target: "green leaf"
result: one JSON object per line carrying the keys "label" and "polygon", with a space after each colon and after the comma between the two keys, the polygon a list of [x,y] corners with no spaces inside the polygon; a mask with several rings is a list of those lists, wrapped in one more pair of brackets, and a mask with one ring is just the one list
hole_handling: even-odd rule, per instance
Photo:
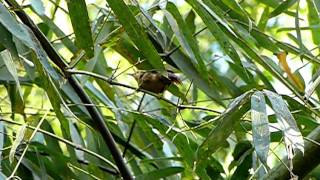
{"label": "green leaf", "polygon": [[91,30],[90,21],[88,14],[85,0],[70,0],[72,1],[67,1],[68,8],[71,21],[76,38],[76,44],[79,49],[81,49],[85,50],[86,54],[87,57],[90,58],[94,56],[94,48]]}
{"label": "green leaf", "polygon": [[196,17],[194,11],[192,10],[190,10],[185,18],[186,25],[189,27],[191,33],[194,34],[196,29],[195,20]]}
{"label": "green leaf", "polygon": [[23,140],[27,129],[27,125],[25,124],[23,124],[17,131],[16,137],[13,143],[12,142],[12,147],[11,147],[9,155],[9,159],[10,163],[12,163],[14,159],[16,151],[17,151],[17,149]]}
{"label": "green leaf", "polygon": [[164,120],[162,119],[157,119],[147,115],[135,113],[131,113],[132,116],[137,120],[142,121],[142,120],[148,123],[149,124],[163,135],[169,139],[174,139],[173,143],[176,147],[178,149],[179,153],[183,159],[183,163],[185,166],[186,172],[191,171],[191,169],[189,169],[193,166],[194,160],[194,153],[195,149],[194,148],[195,144],[192,140],[191,142],[186,135],[181,133],[176,132],[174,128]]}
{"label": "green leaf", "polygon": [[275,113],[280,126],[284,134],[284,138],[287,149],[288,158],[291,159],[293,158],[292,150],[298,150],[302,152],[303,154],[304,150],[304,143],[302,135],[299,129],[298,128],[295,120],[282,97],[272,91],[264,90],[264,94],[266,94],[271,103],[273,109]]}
{"label": "green leaf", "polygon": [[263,12],[261,16],[257,26],[259,30],[261,30],[263,32],[265,31],[267,24],[267,23],[269,19],[270,8],[269,7],[265,7]]}
{"label": "green leaf", "polygon": [[[72,141],[73,142],[79,146],[79,147],[83,147],[83,145],[84,143],[82,138],[78,131],[78,130],[75,125],[76,124],[73,124],[71,119],[67,122],[69,122],[70,132],[70,134]],[[80,160],[84,160],[84,152],[79,150],[76,150],[75,152],[78,159]]]}
{"label": "green leaf", "polygon": [[160,158],[146,159],[140,161],[140,163],[147,163],[161,161],[169,161],[171,160],[176,161],[180,161],[184,160],[180,157],[174,156],[176,157],[166,157]]}
{"label": "green leaf", "polygon": [[254,147],[257,154],[261,162],[267,167],[267,160],[269,149],[270,139],[270,135],[268,121],[266,109],[266,104],[265,100],[264,95],[261,91],[257,91],[252,95],[251,100],[251,108],[252,130],[252,134]]}
{"label": "green leaf", "polygon": [[15,64],[9,52],[8,51],[4,51],[0,53],[0,61],[2,61],[5,65],[11,77],[14,79],[15,85],[7,85],[8,93],[10,96],[12,111],[15,112],[23,114],[24,112],[24,103],[22,91],[20,84],[20,83],[17,70],[16,69]]}
{"label": "green leaf", "polygon": [[165,10],[163,10],[166,18],[168,21],[170,25],[172,30],[175,34],[181,46],[189,57],[190,57],[191,61],[204,78],[207,78],[208,76],[207,70],[205,66],[204,61],[201,56],[197,42],[192,35],[191,31],[190,30],[184,21],[178,9],[173,3],[169,2],[168,3]]}
{"label": "green leaf", "polygon": [[185,94],[179,90],[178,86],[174,84],[172,84],[166,89],[169,91],[174,95],[178,97],[184,101],[184,102],[188,102],[188,101]]}
{"label": "green leaf", "polygon": [[227,6],[238,14],[242,16],[246,17],[249,25],[249,29],[248,31],[250,32],[252,28],[252,24],[253,24],[250,18],[244,8],[242,8],[242,6],[235,0],[222,0],[223,3],[227,5]]}
{"label": "green leaf", "polygon": [[187,2],[192,6],[201,18],[208,28],[211,33],[216,39],[223,50],[234,62],[242,67],[241,61],[239,56],[235,49],[230,42],[230,41],[212,17],[216,16],[213,11],[209,9],[205,9],[206,6],[201,5],[198,1],[194,0],[188,0]]}
{"label": "green leaf", "polygon": [[[153,66],[149,63],[149,61],[141,61],[144,60],[145,59],[141,59],[142,55],[142,53],[132,45],[133,44],[129,42],[129,40],[123,38],[119,40],[118,40],[114,46],[111,47],[120,54],[128,61],[132,64],[136,64],[136,67],[141,70],[152,69]],[[140,60],[141,62],[141,63],[138,63]]]}
{"label": "green leaf", "polygon": [[[300,24],[299,13],[300,1],[298,1],[296,9],[295,22],[295,28],[297,37],[298,45],[301,51],[301,52],[299,53],[304,54],[304,49],[301,47],[305,47],[304,46],[302,41]],[[300,54],[300,58],[302,61],[302,57]]]}
{"label": "green leaf", "polygon": [[[4,148],[5,134],[5,127],[3,122],[1,120],[0,125],[0,149],[3,149]],[[3,151],[0,151],[0,161],[2,162],[3,160],[2,155]],[[2,166],[0,163],[0,168],[2,168]]]}
{"label": "green leaf", "polygon": [[320,44],[320,36],[319,38],[320,31],[320,27],[317,25],[320,25],[320,21],[319,16],[320,16],[319,11],[316,6],[313,0],[307,0],[308,10],[308,14],[307,12],[308,18],[308,22],[310,27],[314,26],[318,26],[318,27],[310,29],[312,34],[312,39],[314,44]]}
{"label": "green leaf", "polygon": [[[54,33],[58,38],[62,38],[61,41],[65,46],[69,50],[73,53],[75,53],[79,50],[77,48],[67,35],[48,17],[49,16],[37,14],[41,19]],[[37,13],[36,11],[32,9],[33,11],[33,12]]]}
{"label": "green leaf", "polygon": [[299,47],[299,52],[300,50],[299,54],[307,54],[313,57],[314,57],[310,50],[301,42],[301,38],[300,40],[293,35],[294,34],[289,33],[287,34],[290,39],[296,43]]}
{"label": "green leaf", "polygon": [[1,24],[0,25],[0,43],[7,49],[8,49],[11,54],[12,57],[14,61],[18,62],[19,61],[19,57],[16,47],[14,43],[12,34]]}
{"label": "green leaf", "polygon": [[164,168],[156,170],[146,173],[142,174],[137,176],[136,179],[142,180],[159,179],[174,175],[175,174],[182,172],[185,169],[182,167],[166,167],[168,168]]}
{"label": "green leaf", "polygon": [[160,57],[149,39],[148,39],[146,34],[141,26],[135,18],[128,6],[122,1],[124,0],[107,0],[108,3],[111,8],[117,17],[124,28],[130,39],[131,39],[154,69],[163,70],[165,69]]}
{"label": "green leaf", "polygon": [[208,136],[199,147],[197,151],[197,157],[199,162],[200,162],[208,158],[209,156],[220,148],[222,143],[227,139],[234,129],[235,128],[233,128],[236,122],[240,120],[240,119],[249,109],[249,97],[251,96],[252,92],[253,91],[249,91],[236,98],[232,102],[224,112],[220,115],[218,119],[219,123],[214,129],[212,129]]}
{"label": "green leaf", "polygon": [[269,18],[271,18],[277,16],[282,13],[286,11],[293,5],[298,1],[296,0],[286,0],[282,2],[270,13]]}
{"label": "green leaf", "polygon": [[234,173],[231,178],[231,180],[244,179],[249,179],[250,173],[249,169],[252,168],[252,148],[250,142],[246,141],[242,141],[244,142],[239,142],[236,146],[234,151],[233,154],[235,160],[233,161],[237,166],[237,167]]}
{"label": "green leaf", "polygon": [[33,43],[28,31],[25,28],[23,24],[17,23],[16,19],[13,17],[3,4],[0,4],[0,22],[11,34],[15,36],[26,44],[29,45],[33,44]]}
{"label": "green leaf", "polygon": [[32,7],[33,8],[34,8],[37,13],[43,15],[45,14],[45,8],[43,3],[42,0],[31,0],[30,3]]}

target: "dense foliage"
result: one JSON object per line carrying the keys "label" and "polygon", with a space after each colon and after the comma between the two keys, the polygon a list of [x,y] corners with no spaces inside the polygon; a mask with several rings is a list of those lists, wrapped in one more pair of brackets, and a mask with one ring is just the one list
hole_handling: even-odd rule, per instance
{"label": "dense foliage", "polygon": [[[6,0],[0,2],[0,98],[0,140],[1,178],[42,179],[162,179],[284,179],[309,176],[320,179],[320,169],[316,168],[320,161],[317,157],[320,151],[319,143],[320,139],[319,118],[320,92],[319,86],[320,0],[300,0],[178,0],[174,1],[158,0],[19,0]],[[167,77],[166,69],[174,72],[182,80],[182,84],[171,84],[164,93],[157,94],[138,88],[139,85],[130,73],[156,71]]]}

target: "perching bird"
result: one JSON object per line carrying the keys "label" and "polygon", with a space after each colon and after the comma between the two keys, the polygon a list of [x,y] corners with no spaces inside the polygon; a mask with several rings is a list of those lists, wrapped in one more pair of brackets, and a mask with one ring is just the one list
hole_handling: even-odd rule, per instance
{"label": "perching bird", "polygon": [[133,74],[132,74],[135,79],[138,83],[139,88],[155,93],[160,94],[158,93],[163,93],[166,89],[169,86],[173,83],[179,84],[182,82],[181,81],[178,76],[177,76],[171,71],[167,70],[168,77],[163,76],[159,71],[153,70],[151,71],[139,71]]}

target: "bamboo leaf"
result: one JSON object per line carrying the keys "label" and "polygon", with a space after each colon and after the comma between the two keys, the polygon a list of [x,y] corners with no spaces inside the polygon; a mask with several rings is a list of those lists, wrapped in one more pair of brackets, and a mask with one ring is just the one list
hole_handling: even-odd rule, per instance
{"label": "bamboo leaf", "polygon": [[271,18],[277,16],[282,13],[289,9],[289,8],[297,2],[297,0],[286,0],[281,3],[270,13],[269,18]]}
{"label": "bamboo leaf", "polygon": [[[4,148],[5,138],[5,127],[3,122],[1,120],[0,125],[0,149],[3,149]],[[3,156],[2,158],[3,151],[0,151],[0,159],[1,163],[3,160]],[[2,168],[2,166],[0,163],[0,168]]]}
{"label": "bamboo leaf", "polygon": [[206,159],[213,153],[218,150],[222,143],[227,139],[234,129],[233,128],[233,127],[238,120],[249,110],[249,104],[248,106],[249,98],[253,92],[249,91],[234,99],[230,104],[226,110],[220,115],[218,119],[219,123],[214,129],[212,129],[208,136],[202,143],[199,147],[197,151],[197,157],[199,162],[200,162]]}
{"label": "bamboo leaf", "polygon": [[44,15],[45,13],[45,8],[43,3],[42,0],[31,0],[30,5],[31,3],[32,8],[36,10],[35,11],[39,14]]}
{"label": "bamboo leaf", "polygon": [[264,90],[264,92],[270,101],[273,109],[275,112],[277,119],[282,130],[283,131],[286,148],[289,160],[290,159],[292,159],[294,154],[292,150],[298,150],[302,152],[303,154],[304,150],[304,143],[302,135],[298,127],[297,126],[296,122],[285,102],[282,98],[282,97],[275,93],[267,90]]}
{"label": "bamboo leaf", "polygon": [[[19,78],[16,65],[14,61],[18,61],[19,59],[17,51],[15,46],[10,43],[6,44],[5,46],[9,48],[9,49],[11,53],[9,53],[9,51],[2,51],[0,54],[0,64],[5,66],[6,68],[2,71],[5,71],[5,76],[2,76],[7,78],[7,80],[12,79],[14,80],[14,84],[7,83],[5,86],[7,90],[10,99],[11,105],[12,115],[14,118],[14,114],[17,113],[24,114],[25,104]],[[6,41],[8,40],[3,40]]]}
{"label": "bamboo leaf", "polygon": [[108,3],[111,8],[118,18],[120,22],[129,36],[130,38],[135,44],[141,52],[143,55],[152,66],[154,69],[163,70],[164,70],[164,66],[159,55],[148,38],[146,34],[139,23],[138,23],[133,14],[129,8],[123,1],[124,0],[107,0]]}
{"label": "bamboo leaf", "polygon": [[311,28],[312,38],[314,44],[320,44],[320,38],[319,36],[320,32],[320,28],[319,26],[320,22],[319,15],[320,17],[319,10],[317,8],[315,3],[314,0],[307,0],[308,10],[308,22],[310,27],[315,26],[315,28]]}
{"label": "bamboo leaf", "polygon": [[79,49],[81,49],[85,50],[87,58],[92,58],[94,55],[94,48],[91,30],[90,22],[87,10],[87,8],[85,0],[70,0],[72,1],[67,1],[67,4],[71,21],[76,38],[76,44]]}
{"label": "bamboo leaf", "polygon": [[228,38],[220,28],[212,17],[213,15],[214,17],[213,11],[206,10],[204,6],[203,8],[203,4],[201,5],[198,1],[194,0],[188,0],[187,2],[192,6],[201,18],[208,28],[213,36],[215,37],[226,54],[237,64],[241,66],[242,66],[240,58],[234,47],[233,47]]}
{"label": "bamboo leaf", "polygon": [[169,168],[164,168],[156,170],[143,174],[140,175],[136,177],[137,179],[141,180],[158,179],[164,178],[181,172],[185,169],[182,167],[167,167]]}
{"label": "bamboo leaf", "polygon": [[267,23],[269,19],[270,8],[269,7],[265,7],[263,12],[260,18],[259,22],[257,26],[259,30],[264,31],[267,25]]}
{"label": "bamboo leaf", "polygon": [[251,108],[252,130],[252,134],[254,146],[256,152],[261,162],[267,167],[267,160],[269,149],[270,139],[270,135],[268,122],[266,108],[266,104],[265,100],[264,95],[261,91],[257,91],[252,95],[251,100]]}
{"label": "bamboo leaf", "polygon": [[9,153],[9,159],[10,163],[12,163],[14,159],[15,155],[16,152],[18,147],[21,143],[23,141],[24,137],[25,134],[27,129],[27,125],[25,124],[23,124],[17,131],[16,138],[12,144],[12,146]]}
{"label": "bamboo leaf", "polygon": [[193,64],[202,75],[206,78],[208,77],[208,73],[206,68],[204,64],[204,61],[201,56],[199,50],[199,46],[198,48],[197,42],[193,37],[191,32],[187,25],[185,23],[180,13],[177,8],[173,3],[169,2],[168,3],[165,10],[163,10],[172,30],[175,34],[179,42],[186,53],[190,58]]}

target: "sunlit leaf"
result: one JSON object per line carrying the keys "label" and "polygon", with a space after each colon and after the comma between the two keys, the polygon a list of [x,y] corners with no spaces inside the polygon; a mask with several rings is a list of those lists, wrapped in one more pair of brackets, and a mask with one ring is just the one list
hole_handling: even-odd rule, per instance
{"label": "sunlit leaf", "polygon": [[94,48],[91,30],[90,22],[87,10],[87,8],[85,0],[73,0],[71,1],[67,1],[68,8],[71,21],[76,38],[76,44],[79,49],[83,49],[86,51],[86,55],[89,59],[90,58],[94,56]]}
{"label": "sunlit leaf", "polygon": [[288,157],[290,159],[292,159],[294,154],[293,155],[293,150],[298,150],[302,152],[303,154],[304,150],[304,143],[303,138],[300,131],[297,126],[296,122],[285,102],[282,98],[282,97],[273,92],[266,90],[264,90],[264,92],[270,101],[272,105],[272,107],[275,112],[278,121],[282,131],[283,131]]}
{"label": "sunlit leaf", "polygon": [[164,68],[162,61],[156,50],[151,43],[147,38],[147,36],[141,26],[137,21],[128,7],[123,1],[124,0],[107,0],[108,4],[119,19],[120,22],[123,26],[128,34],[130,38],[136,45],[143,55],[147,60],[152,65],[154,69],[158,69],[163,70]]}
{"label": "sunlit leaf", "polygon": [[277,16],[282,13],[284,12],[298,1],[296,0],[286,0],[282,2],[270,13],[269,17],[271,17],[269,18]]}
{"label": "sunlit leaf", "polygon": [[167,167],[169,168],[165,168],[157,170],[150,172],[137,176],[137,179],[145,180],[152,179],[159,179],[179,173],[183,171],[183,168],[181,167]]}
{"label": "sunlit leaf", "polygon": [[269,149],[270,139],[270,135],[268,122],[266,108],[266,104],[264,95],[261,91],[257,91],[252,95],[251,100],[251,108],[252,130],[252,134],[254,146],[256,152],[261,162],[266,166],[267,166],[267,160]]}
{"label": "sunlit leaf", "polygon": [[228,107],[224,112],[218,119],[219,123],[209,134],[208,136],[199,147],[197,154],[198,156],[198,161],[202,161],[205,159],[217,150],[218,150],[222,142],[225,141],[232,132],[234,130],[233,126],[235,125],[235,122],[239,121],[242,116],[249,110],[248,101],[249,103],[249,97],[251,96],[252,92],[249,91],[236,98]]}
{"label": "sunlit leaf", "polygon": [[15,155],[15,154],[17,151],[17,149],[22,142],[27,129],[27,125],[26,124],[22,124],[24,125],[20,126],[19,130],[17,132],[16,137],[13,143],[12,142],[12,147],[11,147],[9,155],[9,159],[10,163],[12,163],[14,159]]}

